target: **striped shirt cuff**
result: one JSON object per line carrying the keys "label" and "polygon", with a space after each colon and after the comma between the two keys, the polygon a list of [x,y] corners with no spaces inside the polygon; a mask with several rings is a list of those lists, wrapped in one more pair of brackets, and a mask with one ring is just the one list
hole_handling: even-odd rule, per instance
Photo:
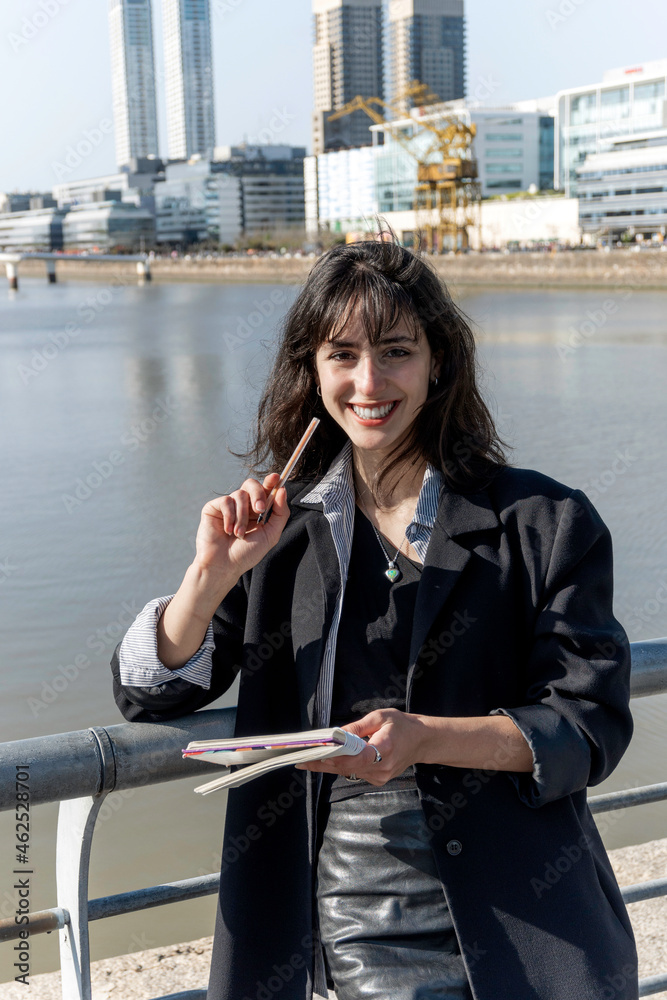
{"label": "striped shirt cuff", "polygon": [[127,686],[150,687],[180,678],[206,689],[210,689],[214,643],[212,622],[208,626],[205,637],[198,651],[180,668],[173,670],[166,668],[159,659],[157,651],[157,623],[174,595],[154,599],[147,603],[128,630],[119,648],[119,667],[121,683]]}

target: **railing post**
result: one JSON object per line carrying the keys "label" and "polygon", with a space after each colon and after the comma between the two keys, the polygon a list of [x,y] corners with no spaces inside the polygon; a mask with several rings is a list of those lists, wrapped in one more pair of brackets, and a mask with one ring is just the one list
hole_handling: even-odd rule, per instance
{"label": "railing post", "polygon": [[56,853],[57,904],[69,913],[69,922],[59,933],[63,1000],[91,1000],[90,960],[88,922],[88,874],[93,832],[100,806],[115,783],[115,768],[112,744],[105,729],[100,727],[90,730],[96,738],[100,761],[100,781],[96,795],[61,802],[58,819]]}
{"label": "railing post", "polygon": [[47,280],[49,284],[55,284],[57,280],[56,269],[56,261],[52,259],[47,259],[46,263],[47,273]]}

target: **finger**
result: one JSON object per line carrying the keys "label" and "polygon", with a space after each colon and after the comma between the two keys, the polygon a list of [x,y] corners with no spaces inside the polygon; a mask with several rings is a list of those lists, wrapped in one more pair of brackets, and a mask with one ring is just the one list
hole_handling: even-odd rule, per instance
{"label": "finger", "polygon": [[267,475],[263,482],[264,488],[269,491],[280,481],[280,474],[276,472]]}
{"label": "finger", "polygon": [[233,533],[233,529],[235,514],[235,507],[232,500],[229,496],[223,496],[210,501],[205,504],[202,510],[202,518],[206,517],[210,517],[221,523],[222,529],[226,534],[230,535]]}
{"label": "finger", "polygon": [[383,725],[385,720],[380,710],[375,710],[358,720],[342,727],[346,731],[350,732],[360,737],[371,736],[375,734]]}
{"label": "finger", "polygon": [[275,500],[275,496],[271,501],[271,495],[278,485],[279,485],[281,477],[279,473],[271,473],[265,477],[263,484],[266,491],[266,502],[264,510],[269,506],[269,502],[273,506]]}
{"label": "finger", "polygon": [[287,519],[290,515],[290,511],[287,499],[287,492],[284,486],[277,491],[271,511],[271,519],[276,518],[280,522]]}
{"label": "finger", "polygon": [[266,509],[266,503],[269,491],[264,484],[255,479],[250,478],[242,484],[241,489],[246,491],[250,499],[250,510],[257,515]]}
{"label": "finger", "polygon": [[251,499],[247,491],[241,488],[232,495],[235,505],[235,515],[234,534],[240,538],[244,537],[248,527]]}
{"label": "finger", "polygon": [[241,530],[243,523],[243,516],[244,506],[247,512],[248,502],[248,494],[243,490],[235,490],[229,496],[224,499],[228,501],[227,505],[230,509],[229,530],[229,534],[237,537],[241,537]]}

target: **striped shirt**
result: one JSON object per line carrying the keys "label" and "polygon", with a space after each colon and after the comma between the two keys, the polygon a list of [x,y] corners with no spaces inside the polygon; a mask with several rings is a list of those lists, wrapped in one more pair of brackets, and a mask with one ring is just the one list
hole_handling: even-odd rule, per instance
{"label": "striped shirt", "polygon": [[[336,643],[351,553],[355,506],[352,455],[352,443],[348,441],[319,483],[299,501],[301,505],[321,504],[330,527],[339,563],[341,587],[325,649],[315,705],[315,726],[328,726],[331,706]],[[157,622],[174,595],[151,600],[139,614],[123,640],[119,652],[120,679],[124,685],[147,687],[167,682],[179,677],[206,689],[210,687],[214,643],[212,623],[208,628],[201,646],[187,663],[173,671],[164,667],[157,656]],[[413,518],[404,534],[424,563],[438,506],[442,474],[428,463]]]}

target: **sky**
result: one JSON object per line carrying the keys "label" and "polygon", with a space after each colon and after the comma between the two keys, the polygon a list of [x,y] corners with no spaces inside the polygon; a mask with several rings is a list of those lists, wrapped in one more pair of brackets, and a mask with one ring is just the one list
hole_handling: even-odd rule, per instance
{"label": "sky", "polygon": [[[115,172],[107,0],[4,0],[0,14],[0,191],[48,190],[60,180],[75,180]],[[599,82],[605,70],[667,57],[667,2],[659,0],[553,0],[466,0],[468,96],[488,106],[555,94],[560,89]],[[224,145],[260,139],[269,131],[273,141],[310,147],[310,118],[312,106],[311,0],[211,0],[217,144]],[[162,59],[161,0],[153,0],[156,72],[161,79]],[[166,155],[166,126],[163,93],[157,93],[161,155]],[[67,152],[81,142],[92,150],[77,164]]]}

